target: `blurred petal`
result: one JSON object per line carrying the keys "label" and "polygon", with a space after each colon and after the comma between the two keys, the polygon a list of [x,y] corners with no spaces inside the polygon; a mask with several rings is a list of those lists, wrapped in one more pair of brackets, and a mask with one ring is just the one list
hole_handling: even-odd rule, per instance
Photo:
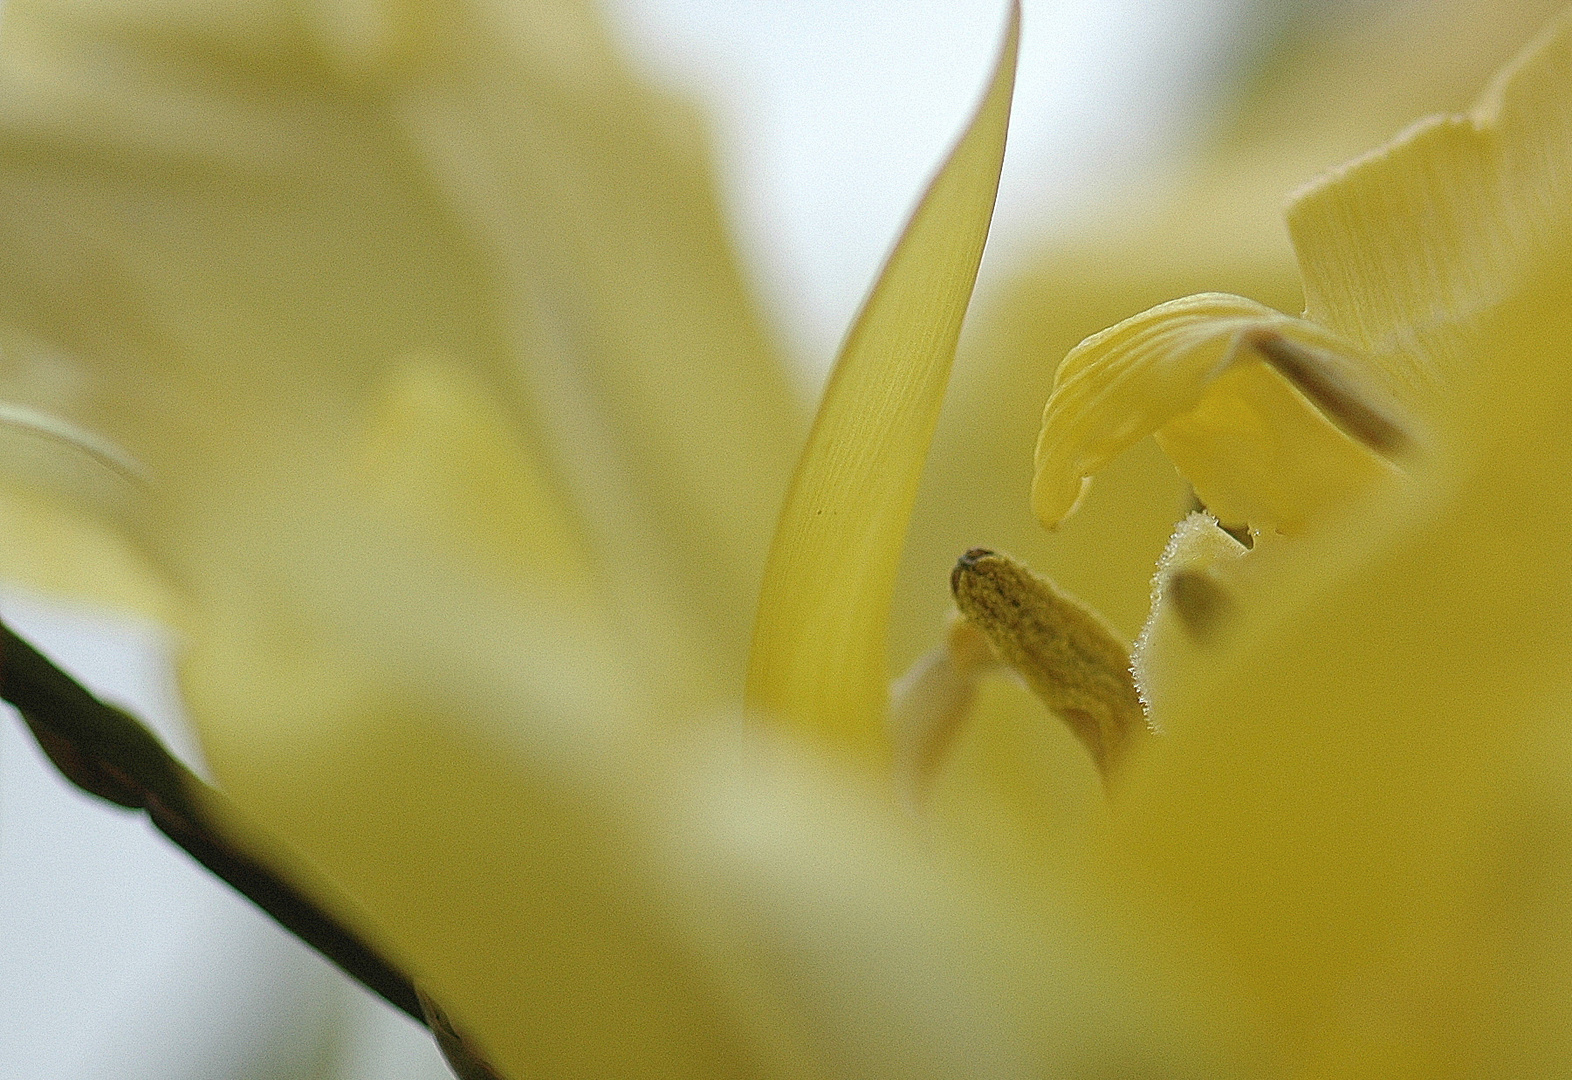
{"label": "blurred petal", "polygon": [[245,574],[183,665],[184,687],[202,722],[214,769],[241,808],[286,844],[332,904],[406,965],[507,1076],[994,1077],[1075,1076],[1095,1067],[1173,1066],[1175,1075],[1214,1075],[1164,1012],[1063,913],[1028,906],[929,842],[872,779],[736,719],[710,720],[677,733],[641,721],[585,626],[524,616],[408,526],[357,500],[355,488],[315,491],[307,483],[258,524]]}
{"label": "blurred petal", "polygon": [[1565,15],[1501,72],[1470,113],[1422,120],[1391,145],[1345,166],[1301,192],[1289,210],[1289,223],[1305,277],[1307,315],[1396,363],[1403,358],[1415,368],[1406,375],[1415,386],[1469,375],[1454,342],[1437,336],[1489,309],[1523,284],[1527,269],[1560,247],[1552,227],[1565,219],[1572,174],[1572,110],[1562,77],[1572,53]]}
{"label": "blurred petal", "polygon": [[758,610],[747,685],[749,707],[780,715],[837,745],[875,754],[886,740],[883,722],[888,681],[885,652],[891,596],[909,516],[988,232],[1004,153],[1019,36],[1019,5],[1012,4],[1007,35],[988,89],[972,122],[919,204],[842,348],[776,530]]}
{"label": "blurred petal", "polygon": [[1354,162],[1307,188],[1289,209],[1288,218],[1304,274],[1308,315],[1368,349],[1380,368],[1401,380],[1405,397],[1448,428],[1453,438],[1471,438],[1456,415],[1468,400],[1481,373],[1478,338],[1496,306],[1525,286],[1546,262],[1559,259],[1572,193],[1572,96],[1566,93],[1565,72],[1572,63],[1572,20],[1563,15],[1497,77],[1470,113],[1422,120],[1391,145]]}
{"label": "blurred petal", "polygon": [[0,576],[43,594],[85,601],[154,619],[166,626],[182,622],[178,600],[170,591],[166,575],[112,523],[35,489],[6,482],[0,485]]}
{"label": "blurred petal", "polygon": [[563,493],[553,488],[502,410],[471,372],[441,356],[411,357],[402,368],[395,369],[373,405],[356,471],[367,485],[394,512],[484,564],[499,567],[523,587],[557,603],[583,603],[597,596],[587,552],[567,525],[572,519],[563,505]]}
{"label": "blurred petal", "polygon": [[418,95],[395,90],[391,103],[467,236],[493,271],[521,382],[529,395],[531,436],[546,443],[552,472],[570,493],[590,554],[630,638],[664,651],[651,668],[680,663],[705,672],[706,708],[727,700],[744,675],[752,617],[773,522],[807,423],[740,276],[709,170],[710,151],[700,118],[684,103],[659,96],[621,70],[587,3],[538,2],[522,6],[477,4],[460,20],[446,20]]}
{"label": "blurred petal", "polygon": [[742,676],[748,620],[767,540],[769,510],[784,489],[799,414],[733,267],[692,117],[626,76],[590,15],[578,4],[227,5],[24,1],[7,7],[1,111],[0,327],[8,347],[0,394],[110,439],[150,468],[151,495],[105,507],[44,475],[41,486],[127,530],[182,590],[191,588],[204,553],[183,539],[210,496],[263,459],[326,448],[411,357],[438,354],[467,370],[548,490],[553,534],[571,537],[605,593],[622,596],[629,655],[658,640],[652,672],[674,662],[716,674],[670,689],[681,707],[716,701],[715,687]]}

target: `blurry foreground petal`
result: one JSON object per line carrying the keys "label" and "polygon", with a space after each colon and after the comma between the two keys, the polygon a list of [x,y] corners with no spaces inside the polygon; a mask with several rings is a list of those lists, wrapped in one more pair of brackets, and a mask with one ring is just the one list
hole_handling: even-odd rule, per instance
{"label": "blurry foreground petal", "polygon": [[[0,336],[6,348],[0,395],[112,440],[149,469],[150,491],[130,500],[7,455],[10,474],[127,534],[177,592],[200,591],[215,494],[269,458],[332,458],[343,433],[407,366],[435,360],[463,369],[547,498],[534,501],[535,532],[570,538],[601,593],[620,596],[628,655],[651,671],[714,672],[656,682],[679,709],[716,703],[715,687],[740,678],[771,512],[785,486],[799,413],[737,275],[704,163],[704,142],[692,115],[629,78],[591,16],[579,3],[387,5],[349,17],[341,4],[133,5],[22,0],[6,7],[0,115]],[[478,484],[446,495],[442,513],[478,492],[463,514],[482,518],[507,496]],[[532,574],[531,560],[493,543],[486,552],[503,574]]]}
{"label": "blurry foreground petal", "polygon": [[[410,568],[436,556],[409,528],[385,519],[354,522],[352,492],[307,492],[257,534],[250,581],[232,605],[185,664],[185,688],[203,724],[215,769],[237,802],[323,875],[366,933],[406,966],[505,1076],[1012,1077],[1077,1075],[1102,1064],[1195,1063],[1173,1026],[1063,914],[1044,919],[921,838],[873,779],[737,719],[705,722],[677,734],[631,717],[583,626],[521,618],[449,565],[428,582]],[[384,574],[407,585],[390,592]]]}

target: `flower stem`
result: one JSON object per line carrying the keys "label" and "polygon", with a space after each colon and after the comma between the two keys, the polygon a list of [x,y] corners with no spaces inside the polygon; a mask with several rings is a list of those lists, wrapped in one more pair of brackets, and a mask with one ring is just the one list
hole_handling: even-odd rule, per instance
{"label": "flower stem", "polygon": [[40,746],[63,776],[84,792],[126,808],[145,810],[154,826],[197,861],[350,976],[422,1025],[428,1021],[411,980],[358,936],[224,831],[204,809],[223,797],[179,762],[145,726],[118,708],[104,703],[0,622],[0,697],[16,707]]}

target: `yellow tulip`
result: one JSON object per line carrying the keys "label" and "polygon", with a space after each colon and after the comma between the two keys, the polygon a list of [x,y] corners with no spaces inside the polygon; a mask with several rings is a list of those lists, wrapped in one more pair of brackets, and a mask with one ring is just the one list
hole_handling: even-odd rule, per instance
{"label": "yellow tulip", "polygon": [[[1124,750],[1107,811],[1074,793],[1078,825],[1027,837],[1016,800],[943,801],[915,817],[892,796],[884,655],[904,538],[993,207],[1013,79],[1015,19],[976,116],[925,196],[849,336],[793,476],[790,453],[805,431],[729,261],[693,117],[625,76],[592,19],[571,1],[377,5],[13,0],[0,53],[0,330],[8,350],[0,392],[29,421],[6,433],[14,534],[64,538],[47,559],[8,551],[14,571],[101,597],[150,607],[182,630],[181,686],[242,832],[415,977],[506,1076],[1538,1076],[1568,1071],[1567,742],[1557,731],[1569,690],[1568,371],[1560,356],[1572,289],[1561,241],[1572,213],[1572,29],[1553,27],[1467,116],[1432,121],[1311,188],[1290,214],[1311,305],[1304,319],[1215,293],[1163,307],[1092,339],[1061,368],[1039,464],[1039,509],[1058,517],[1119,448],[1157,430],[1206,501],[1259,534],[1248,553],[1203,516],[1185,519],[1167,554],[1138,660],[1157,733]],[[1178,486],[1134,472],[1156,503],[1126,520],[1173,524]],[[956,681],[992,666],[958,631]],[[1083,620],[1103,647],[1138,617]],[[100,439],[142,471],[105,468]]]}

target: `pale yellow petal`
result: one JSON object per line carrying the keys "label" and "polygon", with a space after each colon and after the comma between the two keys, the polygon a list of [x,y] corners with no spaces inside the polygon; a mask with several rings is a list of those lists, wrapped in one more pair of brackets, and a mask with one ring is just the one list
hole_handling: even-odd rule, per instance
{"label": "pale yellow petal", "polygon": [[537,2],[519,5],[473,4],[454,20],[439,3],[430,77],[413,96],[395,90],[390,105],[494,281],[513,352],[511,373],[531,402],[527,420],[573,503],[607,592],[640,599],[641,610],[626,613],[629,636],[649,640],[679,630],[689,643],[687,663],[708,668],[709,707],[725,699],[744,678],[754,608],[771,533],[808,420],[741,278],[709,167],[713,155],[703,120],[688,103],[655,93],[623,70],[586,2]]}
{"label": "pale yellow petal", "polygon": [[118,529],[97,516],[83,513],[79,507],[46,496],[33,487],[0,486],[0,577],[47,596],[133,613],[167,625],[180,625],[180,596],[172,591],[166,575]]}
{"label": "pale yellow petal", "polygon": [[706,164],[707,145],[692,111],[639,84],[622,66],[587,3],[234,3],[23,0],[6,8],[0,72],[0,338],[7,344],[0,398],[57,414],[124,447],[151,469],[155,492],[135,536],[173,578],[192,576],[167,541],[208,496],[261,457],[312,453],[333,443],[409,356],[438,352],[470,371],[563,511],[554,529],[568,532],[607,591],[641,598],[622,621],[631,642],[660,640],[705,674],[706,706],[739,681],[770,527],[804,423],[737,273]]}
{"label": "pale yellow petal", "polygon": [[129,535],[126,527],[145,511],[150,475],[114,444],[38,409],[0,401],[0,458],[5,464],[0,498],[0,577],[61,598],[124,609],[157,619],[170,619],[178,607],[167,577]]}
{"label": "pale yellow petal", "polygon": [[749,707],[779,715],[837,744],[871,750],[885,742],[883,719],[888,680],[885,652],[891,594],[908,520],[991,220],[1007,133],[1019,31],[1019,7],[1013,4],[1006,39],[985,97],[967,130],[921,201],[846,339],[776,528],[758,610],[747,684]]}
{"label": "pale yellow petal", "polygon": [[[1384,420],[1397,410],[1348,344],[1317,325],[1227,294],[1201,294],[1156,307],[1089,338],[1065,357],[1057,372],[1037,445],[1033,508],[1050,528],[1073,512],[1092,475],[1135,443],[1153,433],[1203,501],[1225,521],[1290,533],[1390,468],[1381,455],[1348,434],[1370,436],[1349,421],[1349,399],[1365,404]],[[1280,376],[1283,366],[1272,350],[1275,342],[1286,342],[1314,357],[1325,380],[1336,385],[1342,402],[1306,398],[1318,389],[1300,374],[1293,384]]]}
{"label": "pale yellow petal", "polygon": [[1473,342],[1481,318],[1534,274],[1536,264],[1557,252],[1572,197],[1572,101],[1565,92],[1565,72],[1572,63],[1572,18],[1562,16],[1499,76],[1470,113],[1424,120],[1391,144],[1331,173],[1302,192],[1288,210],[1288,221],[1304,275],[1308,317],[1336,330],[1372,355],[1414,405],[1443,421],[1456,402],[1466,400],[1479,370]]}
{"label": "pale yellow petal", "polygon": [[1558,254],[1478,320],[1475,391],[1457,409],[1474,437],[1428,459],[1408,483],[1383,484],[1296,542],[1251,553],[1252,585],[1235,593],[1235,623],[1209,657],[1164,689],[1163,737],[1129,772],[1108,852],[1122,893],[1151,900],[1143,926],[1203,969],[1239,987],[1228,1006],[1248,1016],[1291,1075],[1526,1075],[1563,1067],[1572,993],[1562,966],[1571,930],[1564,905],[1549,900],[1566,873],[1566,707],[1572,695],[1572,502],[1572,377],[1564,345],[1572,331],[1572,258],[1562,234]]}
{"label": "pale yellow petal", "polygon": [[283,845],[280,862],[300,866],[334,907],[405,965],[507,1076],[850,1078],[1073,1076],[1102,1064],[1132,1072],[1149,1062],[1195,1064],[1183,1030],[1062,911],[1031,906],[934,845],[870,775],[732,716],[709,720],[680,734],[646,722],[594,622],[519,610],[463,561],[353,484],[330,490],[303,484],[256,523],[242,564],[181,669],[215,772],[240,809]]}
{"label": "pale yellow petal", "polygon": [[625,677],[649,687],[663,703],[703,701],[718,690],[704,681],[715,672],[695,663],[676,635],[658,634],[635,645],[619,629],[656,623],[669,613],[641,592],[616,592],[595,567],[561,491],[550,485],[502,406],[468,368],[434,352],[412,357],[389,373],[352,448],[348,475],[379,505],[438,549],[471,564],[474,572],[492,576],[498,592],[547,619],[567,612],[604,628],[596,633],[623,637],[616,661],[628,669]]}
{"label": "pale yellow petal", "polygon": [[396,513],[431,536],[517,580],[521,586],[558,602],[600,596],[589,560],[562,493],[550,484],[505,411],[468,368],[436,352],[411,357],[393,369],[373,404],[354,469],[358,479]]}

